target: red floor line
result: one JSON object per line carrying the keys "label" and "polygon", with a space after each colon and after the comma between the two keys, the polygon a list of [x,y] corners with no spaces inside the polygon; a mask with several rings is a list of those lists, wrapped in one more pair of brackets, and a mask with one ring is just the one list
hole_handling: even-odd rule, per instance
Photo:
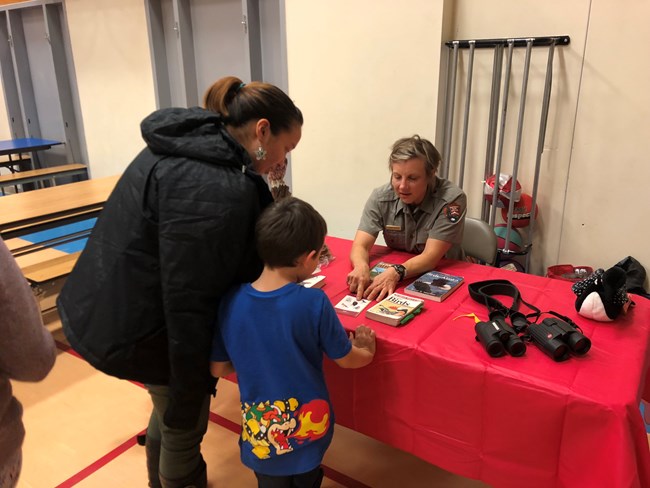
{"label": "red floor line", "polygon": [[74,486],[94,473],[125,452],[132,447],[137,444],[137,436],[147,431],[145,430],[132,437],[108,453],[57,486],[56,488],[69,488]]}
{"label": "red floor line", "polygon": [[209,416],[209,420],[214,423],[222,427],[223,427],[239,436],[241,433],[241,425],[211,411],[210,410]]}
{"label": "red floor line", "polygon": [[[372,488],[367,485],[325,465],[323,465],[323,469],[327,477],[340,484],[348,488]],[[214,423],[229,430],[235,434],[240,435],[242,426],[211,411],[209,415],[209,420]]]}
{"label": "red floor line", "polygon": [[60,350],[64,352],[66,352],[78,358],[83,359],[81,355],[74,350],[71,346],[63,342],[55,340],[56,347]]}
{"label": "red floor line", "polygon": [[[117,448],[107,454],[61,484],[55,488],[68,488],[75,485],[95,472],[126,451],[137,443],[137,434]],[[323,464],[323,469],[327,477],[340,484],[348,488],[371,488],[371,487]],[[211,411],[208,416],[210,421],[230,431],[239,436],[241,432],[241,425]],[[57,347],[61,350],[69,353],[79,358],[84,359],[68,345],[62,342],[56,341]],[[223,378],[236,384],[236,382],[233,377]],[[131,382],[137,386],[144,387],[144,385],[136,382]],[[146,428],[145,430],[138,435],[146,432]]]}
{"label": "red floor line", "polygon": [[350,477],[325,465],[321,465],[326,476],[336,482],[348,488],[372,488],[372,487]]}

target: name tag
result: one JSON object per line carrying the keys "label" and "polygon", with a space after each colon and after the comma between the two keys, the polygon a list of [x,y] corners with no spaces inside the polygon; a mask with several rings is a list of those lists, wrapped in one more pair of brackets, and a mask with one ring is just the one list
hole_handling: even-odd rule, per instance
{"label": "name tag", "polygon": [[385,230],[390,231],[402,231],[401,226],[395,225],[386,225],[385,228]]}

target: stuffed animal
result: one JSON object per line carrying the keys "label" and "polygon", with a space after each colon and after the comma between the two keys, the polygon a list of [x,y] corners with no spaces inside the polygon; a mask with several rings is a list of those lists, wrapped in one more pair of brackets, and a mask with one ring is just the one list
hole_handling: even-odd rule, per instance
{"label": "stuffed animal", "polygon": [[580,315],[598,321],[613,321],[622,313],[627,313],[629,306],[633,304],[626,290],[626,272],[620,267],[614,266],[607,270],[598,269],[590,276],[574,284],[571,288],[577,297],[575,304],[576,309]]}

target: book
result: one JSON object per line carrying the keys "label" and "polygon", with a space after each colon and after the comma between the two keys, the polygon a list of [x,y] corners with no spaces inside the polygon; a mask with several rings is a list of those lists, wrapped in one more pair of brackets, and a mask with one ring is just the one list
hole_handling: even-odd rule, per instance
{"label": "book", "polygon": [[370,270],[370,279],[372,280],[373,278],[381,273],[394,264],[389,263],[381,261],[383,262],[379,262],[373,266]]}
{"label": "book", "polygon": [[298,283],[306,288],[321,288],[325,283],[325,275],[316,275],[306,279]]}
{"label": "book", "polygon": [[463,277],[444,273],[437,271],[431,271],[422,275],[406,287],[404,291],[406,294],[439,302],[443,301],[459,287],[464,280]]}
{"label": "book", "polygon": [[363,309],[371,302],[367,299],[358,299],[353,295],[347,295],[340,301],[334,307],[337,312],[342,314],[354,316],[358,316]]}
{"label": "book", "polygon": [[397,293],[393,293],[376,304],[367,310],[365,316],[370,319],[394,326],[404,325],[422,311],[424,302],[422,299],[415,298]]}

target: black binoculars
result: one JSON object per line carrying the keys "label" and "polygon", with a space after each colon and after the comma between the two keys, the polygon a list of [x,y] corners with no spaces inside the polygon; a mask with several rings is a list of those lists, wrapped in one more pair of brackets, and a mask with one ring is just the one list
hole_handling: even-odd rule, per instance
{"label": "black binoculars", "polygon": [[540,347],[540,349],[554,360],[559,362],[568,358],[570,353],[580,356],[586,354],[589,350],[591,346],[591,341],[579,331],[576,327],[556,318],[548,318],[543,320],[541,324],[529,324],[528,331],[533,342]]}
{"label": "black binoculars", "polygon": [[526,345],[511,326],[507,324],[503,315],[499,314],[491,314],[490,321],[486,322],[479,322],[475,324],[476,340],[482,344],[491,357],[499,357],[504,355],[506,351],[511,355],[516,357],[521,356],[526,352]]}

